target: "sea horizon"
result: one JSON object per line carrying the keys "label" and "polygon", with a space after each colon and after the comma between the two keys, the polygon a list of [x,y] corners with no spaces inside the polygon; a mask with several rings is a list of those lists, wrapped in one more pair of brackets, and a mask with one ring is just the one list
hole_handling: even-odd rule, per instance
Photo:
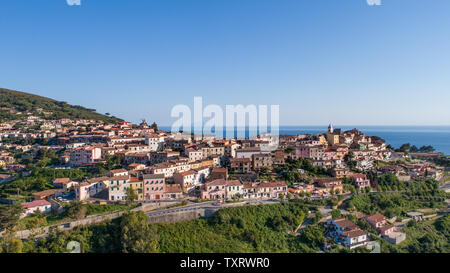
{"label": "sea horizon", "polygon": [[[383,138],[389,144],[395,148],[399,148],[402,144],[409,143],[418,147],[426,146],[430,145],[434,147],[436,152],[442,153],[445,155],[450,155],[450,125],[333,125],[335,129],[350,130],[355,128],[369,136],[377,136]],[[279,134],[282,135],[308,134],[312,135],[321,133],[325,133],[328,129],[328,125],[283,125],[279,127]],[[171,131],[171,126],[160,126],[160,129],[167,131]],[[248,137],[248,126],[244,129],[247,132],[246,137]]]}

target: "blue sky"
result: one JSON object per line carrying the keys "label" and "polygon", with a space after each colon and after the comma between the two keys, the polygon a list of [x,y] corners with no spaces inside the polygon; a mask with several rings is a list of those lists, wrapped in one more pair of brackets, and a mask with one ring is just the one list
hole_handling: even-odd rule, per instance
{"label": "blue sky", "polygon": [[102,113],[108,112],[136,123],[142,118],[168,126],[176,119],[170,118],[170,111],[175,104],[193,105],[193,96],[202,96],[205,104],[279,104],[281,125],[321,125],[331,123],[345,125],[450,125],[450,17],[450,0],[382,0],[382,6],[368,6],[365,0],[126,0],[82,0],[82,6],[68,6],[65,0],[1,0],[0,8],[0,87],[21,90],[96,109]]}

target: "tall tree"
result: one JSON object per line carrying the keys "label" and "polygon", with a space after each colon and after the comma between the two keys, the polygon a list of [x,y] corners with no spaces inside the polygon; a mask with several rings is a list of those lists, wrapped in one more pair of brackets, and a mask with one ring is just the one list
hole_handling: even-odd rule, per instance
{"label": "tall tree", "polygon": [[151,128],[155,129],[154,130],[154,131],[158,131],[158,126],[155,121],[154,123],[153,121],[153,125],[152,123]]}
{"label": "tall tree", "polygon": [[79,220],[85,218],[87,213],[87,210],[85,206],[84,206],[79,202],[72,202],[67,206],[66,211],[67,216],[75,220]]}
{"label": "tall tree", "polygon": [[21,214],[25,211],[24,210],[20,204],[16,202],[14,204],[8,205],[0,206],[0,229],[3,230],[11,230],[16,226],[20,219]]}
{"label": "tall tree", "polygon": [[144,212],[140,211],[138,212],[129,212],[124,214],[120,222],[122,251],[125,253],[157,253],[157,242],[159,238],[154,228],[148,224],[148,217]]}
{"label": "tall tree", "polygon": [[126,199],[126,203],[129,205],[134,204],[138,197],[137,194],[134,189],[131,186],[127,188],[126,193],[127,194]]}

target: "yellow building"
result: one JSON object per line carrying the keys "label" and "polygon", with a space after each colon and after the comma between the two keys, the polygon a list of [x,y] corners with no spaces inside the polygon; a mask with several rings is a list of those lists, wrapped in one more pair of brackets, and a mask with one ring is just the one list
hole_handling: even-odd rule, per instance
{"label": "yellow building", "polygon": [[319,136],[320,145],[326,145],[324,146],[328,145],[328,142],[326,138],[322,135]]}
{"label": "yellow building", "polygon": [[134,190],[138,197],[138,200],[143,200],[143,181],[136,177],[131,177],[130,180],[130,187]]}
{"label": "yellow building", "polygon": [[340,143],[340,136],[339,134],[329,133],[329,132],[325,134],[326,139],[331,146],[336,145]]}

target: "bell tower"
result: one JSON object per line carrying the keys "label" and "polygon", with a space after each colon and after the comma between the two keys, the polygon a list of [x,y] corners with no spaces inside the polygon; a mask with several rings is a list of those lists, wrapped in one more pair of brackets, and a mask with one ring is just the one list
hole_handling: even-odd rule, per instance
{"label": "bell tower", "polygon": [[333,133],[334,131],[333,124],[332,126],[331,122],[328,128],[328,132],[330,133]]}

